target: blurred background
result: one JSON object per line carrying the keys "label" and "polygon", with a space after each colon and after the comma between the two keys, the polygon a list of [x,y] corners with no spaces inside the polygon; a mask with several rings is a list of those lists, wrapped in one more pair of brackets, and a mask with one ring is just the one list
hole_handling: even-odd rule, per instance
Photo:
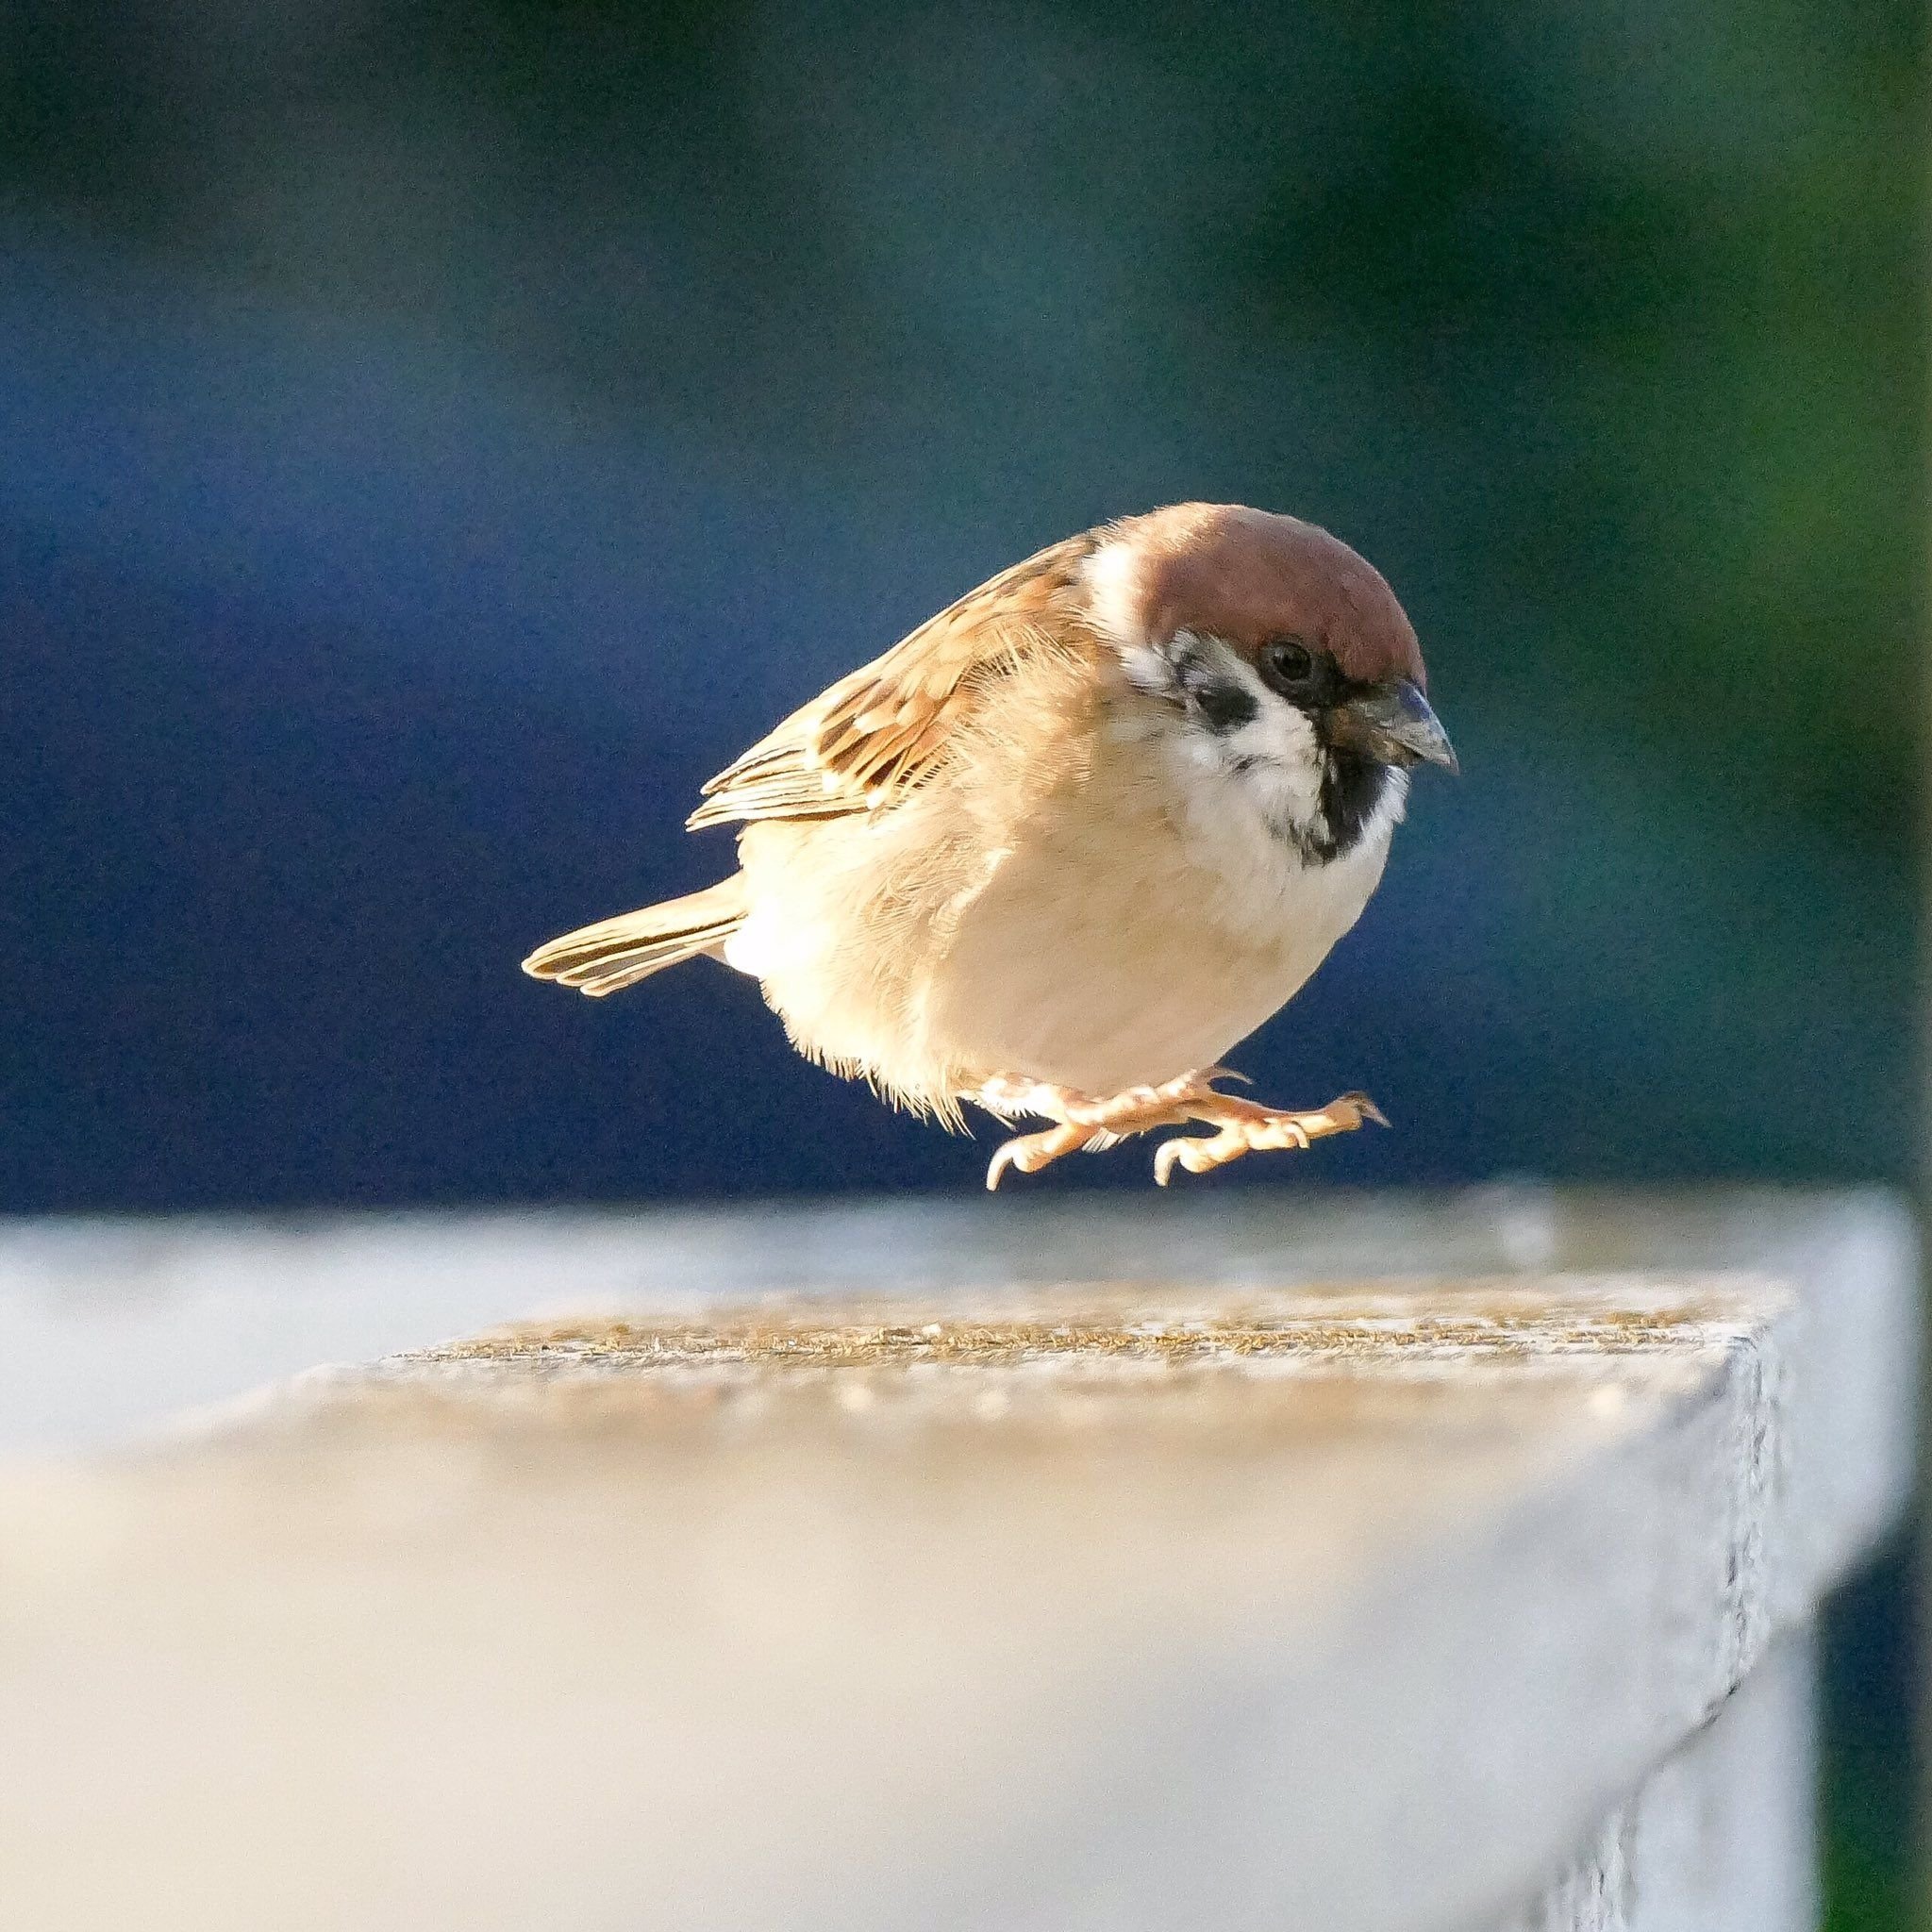
{"label": "blurred background", "polygon": [[[1089,523],[1186,496],[1248,500],[1328,524],[1386,571],[1418,624],[1466,778],[1421,785],[1384,891],[1306,994],[1240,1057],[1270,1095],[1308,1100],[1366,1084],[1401,1127],[1332,1144],[1303,1173],[1256,1161],[1214,1186],[1552,1177],[1911,1179],[1919,1147],[1915,937],[1924,527],[1925,32],[1917,3],[1296,4],[1217,21],[1157,5],[1031,3],[952,11],[713,0],[200,0],[47,1],[0,11],[0,990],[12,1046],[0,1068],[0,1207],[26,1211],[718,1197],[977,1187],[986,1151],[907,1122],[792,1058],[750,984],[703,965],[602,1007],[523,980],[516,960],[554,931],[717,877],[729,845],[678,831],[701,781],[786,710],[1004,563]],[[1910,1616],[1900,1552],[1835,1617],[1827,1721],[1832,1926],[1907,1924]],[[1048,1187],[1145,1187],[1141,1159],[1057,1169]]]}

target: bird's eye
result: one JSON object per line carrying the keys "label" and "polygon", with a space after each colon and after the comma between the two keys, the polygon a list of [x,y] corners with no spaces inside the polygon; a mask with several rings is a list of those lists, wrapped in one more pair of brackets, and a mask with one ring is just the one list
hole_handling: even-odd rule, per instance
{"label": "bird's eye", "polygon": [[1306,692],[1313,680],[1316,667],[1313,653],[1297,639],[1280,639],[1265,643],[1259,655],[1259,667],[1266,682],[1286,696]]}

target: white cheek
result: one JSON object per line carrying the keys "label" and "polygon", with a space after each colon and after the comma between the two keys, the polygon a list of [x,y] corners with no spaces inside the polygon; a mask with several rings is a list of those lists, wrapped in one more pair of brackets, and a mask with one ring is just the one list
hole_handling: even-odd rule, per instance
{"label": "white cheek", "polygon": [[1224,771],[1233,764],[1250,795],[1270,814],[1307,824],[1320,809],[1322,754],[1313,724],[1304,712],[1271,691],[1245,659],[1225,644],[1214,640],[1208,647],[1216,673],[1239,684],[1256,703],[1252,721],[1225,736],[1197,738],[1202,759]]}

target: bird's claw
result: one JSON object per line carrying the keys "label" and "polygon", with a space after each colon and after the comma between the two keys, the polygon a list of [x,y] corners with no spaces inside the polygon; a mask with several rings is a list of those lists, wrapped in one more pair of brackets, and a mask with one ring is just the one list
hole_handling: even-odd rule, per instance
{"label": "bird's claw", "polygon": [[1197,1115],[1219,1125],[1212,1136],[1174,1138],[1160,1144],[1154,1156],[1154,1176],[1158,1185],[1167,1187],[1176,1165],[1197,1174],[1224,1166],[1250,1152],[1309,1148],[1314,1139],[1357,1130],[1370,1121],[1388,1127],[1388,1119],[1365,1093],[1353,1092],[1339,1097],[1325,1108],[1304,1112],[1270,1111],[1244,1103],[1219,1118],[1203,1108]]}
{"label": "bird's claw", "polygon": [[1098,1136],[1099,1128],[1072,1123],[1008,1140],[994,1152],[987,1172],[986,1186],[989,1191],[996,1191],[1002,1176],[1009,1167],[1030,1175],[1067,1154],[1078,1151]]}

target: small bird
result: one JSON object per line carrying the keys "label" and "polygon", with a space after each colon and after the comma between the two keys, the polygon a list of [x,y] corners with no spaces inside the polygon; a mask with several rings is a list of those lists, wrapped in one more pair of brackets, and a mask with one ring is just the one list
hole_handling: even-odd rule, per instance
{"label": "small bird", "polygon": [[737,872],[712,888],[581,928],[538,948],[524,969],[599,997],[701,954],[755,977],[801,1053],[914,1110],[963,1128],[962,1104],[1047,1126],[1007,1140],[991,1158],[986,1183],[1153,1129],[1198,1123],[1213,1132],[1167,1140],[1155,1153],[1155,1179],[1215,1169],[1251,1151],[1295,1147],[1385,1118],[1359,1091],[1311,1110],[1281,1110],[1219,1090],[1224,1054],[1292,997],[1359,915],[1380,878],[1414,765],[1458,766],[1431,706],[1415,632],[1384,577],[1338,538],[1297,517],[1195,502],[1119,520],[1057,543],[993,577],[794,713],[707,785],[689,829],[740,823]]}

